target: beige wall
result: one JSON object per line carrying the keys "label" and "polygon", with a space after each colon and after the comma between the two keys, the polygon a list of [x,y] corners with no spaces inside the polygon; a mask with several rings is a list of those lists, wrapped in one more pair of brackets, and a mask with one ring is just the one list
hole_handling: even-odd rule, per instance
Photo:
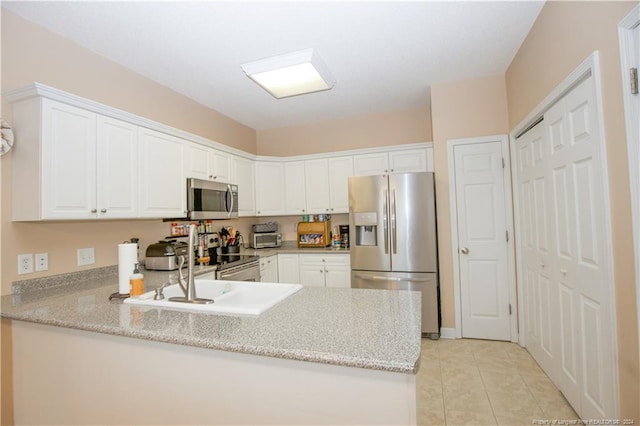
{"label": "beige wall", "polygon": [[616,305],[621,418],[640,419],[640,386],[636,297],[634,283],[633,246],[627,154],[625,135],[617,27],[618,22],[638,3],[634,2],[547,2],[508,70],[506,76],[508,95],[510,129],[515,126],[557,85],[593,51],[599,51],[600,59],[605,131],[612,217]]}
{"label": "beige wall", "polygon": [[438,84],[431,87],[431,99],[434,151],[434,164],[436,179],[436,196],[438,215],[438,230],[442,323],[442,327],[455,328],[455,316],[452,247],[447,149],[447,140],[504,134],[508,133],[507,102],[505,80],[503,76],[491,76],[471,80]]}
{"label": "beige wall", "polygon": [[[127,69],[87,50],[3,9],[2,18],[2,92],[22,87],[35,81],[190,132],[251,153],[257,153],[255,131]],[[112,265],[117,263],[117,244],[134,236],[141,238],[142,256],[147,245],[167,235],[168,225],[158,220],[122,221],[93,221],[66,223],[11,223],[12,168],[11,153],[2,157],[1,177],[2,187],[2,247],[2,294],[9,293],[11,281],[62,273],[83,269],[76,266],[76,249],[84,247],[96,247],[96,264],[89,267]],[[49,252],[49,272],[17,276],[17,254]],[[3,100],[3,117],[11,121],[11,107]],[[248,233],[248,220],[240,220],[233,224]],[[15,130],[19,144],[19,129]]]}
{"label": "beige wall", "polygon": [[429,106],[417,109],[355,116],[306,125],[259,131],[257,133],[257,149],[259,155],[281,156],[309,154],[375,147],[432,141],[431,120],[431,112]]}

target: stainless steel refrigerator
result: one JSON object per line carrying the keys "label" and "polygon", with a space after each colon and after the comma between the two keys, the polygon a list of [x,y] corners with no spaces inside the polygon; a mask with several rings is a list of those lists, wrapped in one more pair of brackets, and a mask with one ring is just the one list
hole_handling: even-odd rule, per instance
{"label": "stainless steel refrigerator", "polygon": [[437,252],[434,175],[430,172],[353,177],[349,178],[349,215],[352,288],[413,290],[422,292],[422,332],[433,338],[439,338],[438,258]]}

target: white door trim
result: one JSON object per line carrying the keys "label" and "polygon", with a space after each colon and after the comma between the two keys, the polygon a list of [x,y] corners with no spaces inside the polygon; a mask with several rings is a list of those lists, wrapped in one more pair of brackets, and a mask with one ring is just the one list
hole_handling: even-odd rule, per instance
{"label": "white door trim", "polygon": [[638,53],[632,51],[634,44],[632,37],[633,30],[640,25],[640,4],[636,6],[618,25],[618,30],[620,50],[624,107],[628,154],[632,212],[632,225],[634,240],[636,291],[637,300],[639,337],[640,337],[640,184],[640,123],[638,119],[640,112],[637,106],[639,102],[633,100],[633,96],[639,96],[630,94],[630,79],[629,70],[633,64],[633,59]]}
{"label": "white door trim", "polygon": [[[602,164],[602,181],[607,183],[603,186],[605,205],[604,213],[605,229],[604,239],[607,256],[602,260],[608,271],[609,293],[611,319],[609,318],[613,331],[610,344],[614,353],[614,367],[613,388],[616,413],[612,417],[618,417],[618,403],[619,399],[618,384],[617,326],[615,316],[615,293],[614,282],[611,219],[611,210],[606,145],[606,135],[604,129],[604,125],[601,78],[598,52],[594,51],[558,85],[513,129],[509,136],[510,141],[511,155],[515,155],[515,149],[516,137],[534,123],[554,104],[585,78],[592,74],[595,87],[595,105],[597,109],[599,132],[601,136],[600,153]],[[521,258],[522,226],[519,219],[520,215],[518,193],[514,191],[515,227],[515,236],[518,242],[516,246],[516,255],[518,266],[522,264]],[[519,325],[522,330],[526,329],[523,297],[519,297],[518,303]],[[518,177],[518,172],[515,168],[512,175],[512,187],[517,187]],[[517,279],[519,283],[523,283],[522,268],[517,269]],[[525,333],[520,333],[520,345],[526,346]]]}
{"label": "white door trim", "polygon": [[460,281],[458,249],[457,245],[458,235],[457,198],[455,193],[456,185],[454,162],[454,148],[461,145],[472,144],[500,142],[505,163],[503,170],[503,175],[505,202],[504,209],[506,225],[509,236],[507,244],[508,256],[507,260],[509,291],[509,303],[515,311],[511,316],[511,341],[518,342],[517,298],[514,235],[513,218],[513,209],[511,170],[508,139],[508,135],[495,135],[493,136],[447,140],[449,179],[449,191],[451,215],[451,233],[453,268],[454,299],[455,307],[455,338],[462,338],[461,285]]}

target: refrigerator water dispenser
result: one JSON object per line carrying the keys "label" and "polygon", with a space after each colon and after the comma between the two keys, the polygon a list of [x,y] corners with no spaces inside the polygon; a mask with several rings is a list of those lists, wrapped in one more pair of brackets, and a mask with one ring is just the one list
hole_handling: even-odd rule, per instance
{"label": "refrigerator water dispenser", "polygon": [[358,246],[377,246],[377,212],[367,212],[365,213],[354,213],[355,217],[356,239],[355,244]]}

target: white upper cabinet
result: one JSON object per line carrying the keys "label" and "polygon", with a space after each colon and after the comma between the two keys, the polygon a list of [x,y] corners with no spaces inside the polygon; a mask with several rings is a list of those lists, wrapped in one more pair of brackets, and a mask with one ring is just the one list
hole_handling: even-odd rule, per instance
{"label": "white upper cabinet", "polygon": [[235,176],[233,180],[238,186],[238,216],[256,216],[255,187],[255,161],[239,157],[234,157],[234,164]]}
{"label": "white upper cabinet", "polygon": [[212,180],[227,183],[237,183],[232,181],[233,171],[233,155],[221,151],[213,150],[210,154],[210,162],[211,166],[210,170],[209,179]]}
{"label": "white upper cabinet", "polygon": [[259,161],[255,163],[256,181],[256,215],[261,216],[268,216],[281,215],[285,214],[285,195],[283,189],[285,186],[284,164],[280,162],[264,161]]}
{"label": "white upper cabinet", "polygon": [[233,167],[233,156],[206,146],[195,143],[185,141],[185,150],[184,173],[186,178],[196,178],[206,180],[217,181],[227,183],[232,183]]}
{"label": "white upper cabinet", "polygon": [[185,143],[185,151],[184,172],[185,178],[195,178],[205,180],[209,180],[210,172],[210,154],[214,150],[205,146],[194,143]]}
{"label": "white upper cabinet", "polygon": [[101,218],[137,218],[137,127],[118,120],[107,118],[86,110],[43,98],[31,98],[14,105],[14,126],[20,129],[20,143],[13,152],[13,221],[45,220],[81,220]]}
{"label": "white upper cabinet", "polygon": [[284,163],[284,168],[285,184],[284,188],[285,206],[286,214],[303,214],[307,212],[307,206],[308,200],[306,195],[310,193],[305,190],[305,161],[292,161]]}
{"label": "white upper cabinet", "polygon": [[185,213],[186,194],[186,179],[183,175],[182,165],[185,141],[181,139],[162,133],[153,130],[140,128],[140,159],[139,163],[140,183],[140,217],[157,218],[183,217]]}
{"label": "white upper cabinet", "polygon": [[348,178],[354,175],[353,156],[344,156],[342,157],[336,157],[328,159],[329,169],[330,207],[332,213],[348,213],[349,209],[348,190]]}
{"label": "white upper cabinet", "polygon": [[110,218],[132,218],[138,216],[138,127],[122,121],[98,115],[97,120],[97,133],[98,137],[97,152],[98,163],[97,167],[98,189],[97,193],[98,199],[97,208],[99,217]]}
{"label": "white upper cabinet", "polygon": [[395,173],[420,172],[429,171],[427,165],[427,149],[411,149],[411,150],[389,151],[389,173]]}
{"label": "white upper cabinet", "polygon": [[354,155],[354,174],[358,176],[375,175],[391,173],[399,173],[416,172],[433,171],[433,164],[432,147],[400,150],[367,154]]}
{"label": "white upper cabinet", "polygon": [[301,190],[306,191],[307,213],[330,213],[330,207],[331,203],[330,192],[329,171],[328,160],[324,159],[316,159],[314,160],[308,160],[304,161],[304,165],[306,172],[306,182],[305,187]]}
{"label": "white upper cabinet", "polygon": [[388,154],[386,153],[376,153],[355,155],[353,160],[354,162],[354,174],[357,176],[361,176],[378,175],[388,173],[389,166],[388,165]]}

